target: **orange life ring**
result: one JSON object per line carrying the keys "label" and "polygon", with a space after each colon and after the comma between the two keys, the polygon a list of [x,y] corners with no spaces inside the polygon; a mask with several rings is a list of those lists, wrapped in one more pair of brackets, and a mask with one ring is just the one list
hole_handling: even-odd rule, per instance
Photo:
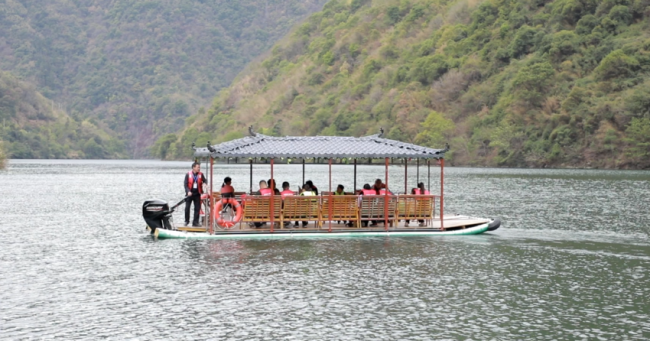
{"label": "orange life ring", "polygon": [[[236,199],[232,198],[223,198],[217,202],[214,208],[214,220],[220,228],[231,228],[237,223],[241,220],[243,214],[243,210],[240,203]],[[235,217],[232,219],[226,220],[221,216],[221,212],[225,204],[231,204],[236,213]]]}

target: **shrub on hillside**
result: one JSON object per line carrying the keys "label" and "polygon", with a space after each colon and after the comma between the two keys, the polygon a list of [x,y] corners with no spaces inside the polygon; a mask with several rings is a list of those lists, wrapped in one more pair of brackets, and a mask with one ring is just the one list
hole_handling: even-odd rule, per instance
{"label": "shrub on hillside", "polygon": [[620,49],[612,52],[605,57],[600,63],[598,67],[594,70],[596,78],[603,81],[621,77],[629,77],[635,74],[633,72],[639,68],[639,62],[633,57],[627,55]]}

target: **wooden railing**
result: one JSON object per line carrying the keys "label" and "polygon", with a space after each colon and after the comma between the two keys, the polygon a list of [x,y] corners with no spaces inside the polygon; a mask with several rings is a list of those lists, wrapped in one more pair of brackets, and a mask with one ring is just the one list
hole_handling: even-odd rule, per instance
{"label": "wooden railing", "polygon": [[[243,224],[276,221],[275,229],[284,229],[284,222],[313,222],[317,228],[322,228],[325,222],[334,221],[343,221],[352,222],[352,226],[359,227],[367,224],[388,222],[390,226],[395,226],[400,220],[418,220],[426,222],[425,227],[431,226],[430,222],[434,219],[437,200],[438,196],[430,195],[335,195],[313,196],[288,196],[283,200],[280,195],[270,196],[258,196],[246,195],[239,198],[244,211],[240,223],[240,230]],[[273,214],[270,212],[273,205]],[[388,199],[388,205],[384,204]]]}

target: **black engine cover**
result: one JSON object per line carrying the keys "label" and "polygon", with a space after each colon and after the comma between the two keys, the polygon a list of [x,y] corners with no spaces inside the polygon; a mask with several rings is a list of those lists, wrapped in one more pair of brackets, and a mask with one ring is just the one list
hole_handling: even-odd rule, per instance
{"label": "black engine cover", "polygon": [[148,226],[152,229],[152,234],[156,228],[163,228],[172,229],[171,225],[169,222],[169,217],[171,216],[171,212],[169,206],[167,202],[159,199],[152,199],[144,202],[142,210],[143,217]]}

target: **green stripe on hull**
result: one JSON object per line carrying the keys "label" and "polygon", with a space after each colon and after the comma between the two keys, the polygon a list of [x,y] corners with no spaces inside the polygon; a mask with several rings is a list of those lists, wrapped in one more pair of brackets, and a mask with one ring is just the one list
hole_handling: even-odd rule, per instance
{"label": "green stripe on hull", "polygon": [[449,231],[426,231],[402,232],[398,231],[384,232],[352,232],[312,233],[249,233],[243,234],[227,233],[215,234],[211,235],[207,233],[192,233],[160,229],[156,230],[158,239],[245,239],[258,238],[262,239],[295,238],[332,238],[355,237],[382,237],[427,236],[443,236],[466,235],[474,235],[483,233],[487,231],[489,223],[474,227]]}

